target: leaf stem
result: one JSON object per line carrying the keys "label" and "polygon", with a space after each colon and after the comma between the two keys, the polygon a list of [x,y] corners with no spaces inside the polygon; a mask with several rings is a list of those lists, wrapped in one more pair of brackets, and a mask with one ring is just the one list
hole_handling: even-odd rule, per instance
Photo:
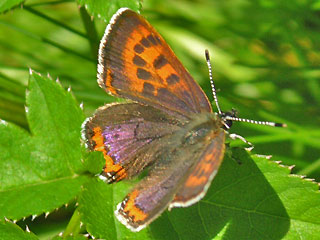
{"label": "leaf stem", "polygon": [[81,223],[80,221],[81,217],[77,207],[77,209],[74,212],[63,234],[63,237],[68,237],[66,236],[72,235],[74,236],[80,233],[81,229]]}
{"label": "leaf stem", "polygon": [[33,14],[50,22],[56,25],[66,29],[73,33],[74,33],[84,38],[87,38],[86,34],[83,33],[71,27],[48,16],[44,14],[39,11],[35,10],[35,9],[25,5],[24,8],[26,10]]}
{"label": "leaf stem", "polygon": [[3,119],[10,122],[13,122],[27,129],[28,129],[27,119],[26,118],[23,106],[7,99],[0,97],[0,119]]}
{"label": "leaf stem", "polygon": [[89,14],[87,12],[85,8],[86,7],[81,6],[80,9],[80,13],[84,26],[86,30],[90,46],[92,55],[95,60],[97,58],[98,50],[98,45],[99,41],[95,25]]}
{"label": "leaf stem", "polygon": [[95,60],[79,53],[71,49],[64,46],[49,39],[35,34],[19,27],[4,21],[0,20],[0,24],[4,25],[10,28],[27,36],[36,40],[41,41],[57,48],[64,52],[69,53],[81,58],[90,62],[94,62]]}
{"label": "leaf stem", "polygon": [[23,100],[24,100],[25,92],[25,86],[15,81],[9,77],[0,72],[0,87],[13,94],[19,98],[20,98]]}
{"label": "leaf stem", "polygon": [[302,175],[307,175],[307,176],[316,171],[320,169],[320,158],[318,159],[311,164],[306,167],[298,172],[297,174]]}
{"label": "leaf stem", "polygon": [[[65,3],[74,3],[74,1],[72,0],[62,0],[58,1],[52,1],[44,2],[34,3],[28,4],[29,7],[34,6],[41,6],[45,5],[45,6],[49,5],[53,5]],[[24,4],[23,8],[25,6]]]}

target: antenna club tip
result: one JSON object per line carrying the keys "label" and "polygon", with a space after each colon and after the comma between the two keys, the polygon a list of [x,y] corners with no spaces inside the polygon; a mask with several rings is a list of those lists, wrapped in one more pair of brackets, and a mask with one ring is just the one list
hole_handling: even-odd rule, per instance
{"label": "antenna club tip", "polygon": [[275,127],[287,127],[287,124],[281,123],[275,123]]}
{"label": "antenna club tip", "polygon": [[206,60],[210,60],[210,57],[208,49],[205,49],[205,54]]}

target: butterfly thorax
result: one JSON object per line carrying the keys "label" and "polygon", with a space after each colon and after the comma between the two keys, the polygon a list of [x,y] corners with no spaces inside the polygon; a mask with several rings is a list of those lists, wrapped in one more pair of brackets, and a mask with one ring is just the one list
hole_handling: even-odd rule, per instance
{"label": "butterfly thorax", "polygon": [[191,145],[203,142],[207,142],[216,137],[222,131],[223,124],[221,119],[214,113],[201,113],[203,114],[198,114],[193,117],[184,129],[186,130],[186,132],[183,137],[182,143],[187,145]]}

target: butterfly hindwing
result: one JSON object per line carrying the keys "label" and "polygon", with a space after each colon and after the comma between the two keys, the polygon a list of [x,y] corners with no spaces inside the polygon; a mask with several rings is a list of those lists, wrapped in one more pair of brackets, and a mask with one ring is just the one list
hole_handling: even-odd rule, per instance
{"label": "butterfly hindwing", "polygon": [[[184,199],[186,203],[194,203],[203,197],[203,193],[212,179],[222,159],[224,150],[224,144],[220,140],[224,141],[225,133],[218,126],[217,122],[211,122],[209,116],[202,116],[201,118],[193,120],[188,123],[169,138],[163,140],[168,142],[157,157],[156,161],[150,168],[148,176],[141,180],[137,186],[132,190],[118,206],[116,211],[116,215],[120,221],[133,231],[138,231],[144,227],[160,214],[168,207],[175,207],[184,205],[180,202]],[[213,157],[220,157],[217,161]]]}
{"label": "butterfly hindwing", "polygon": [[165,138],[180,128],[182,122],[152,107],[143,105],[136,103],[120,103],[116,104],[109,104],[98,109],[94,115],[86,121],[83,127],[83,136],[89,149],[103,152],[106,164],[102,175],[106,177],[109,182],[117,181],[134,176],[143,170],[148,164],[154,160],[154,156],[162,146],[159,142],[160,139]]}
{"label": "butterfly hindwing", "polygon": [[195,164],[192,170],[188,175],[184,183],[183,182],[177,191],[173,200],[170,204],[169,208],[176,207],[186,207],[191,205],[197,202],[204,197],[209,187],[211,182],[217,173],[224,156],[225,146],[224,142],[225,138],[225,134],[222,130],[212,141],[208,147],[204,150],[201,156]]}
{"label": "butterfly hindwing", "polygon": [[211,112],[211,106],[206,96],[200,87],[189,74],[164,40],[148,22],[134,11],[127,9],[120,9],[114,16],[107,28],[104,36],[100,44],[98,72],[98,79],[99,85],[111,94],[130,99],[147,104],[156,108],[187,116],[190,113]]}

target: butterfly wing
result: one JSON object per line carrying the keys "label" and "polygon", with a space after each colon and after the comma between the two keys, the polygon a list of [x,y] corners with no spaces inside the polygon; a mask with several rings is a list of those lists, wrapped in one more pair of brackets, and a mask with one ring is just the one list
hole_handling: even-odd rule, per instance
{"label": "butterfly wing", "polygon": [[225,146],[224,142],[225,140],[225,134],[222,130],[217,136],[217,137],[213,139],[211,143],[202,154],[189,174],[184,183],[182,183],[169,206],[169,209],[175,207],[186,207],[191,205],[197,202],[202,199],[205,195],[213,179],[217,173],[224,156]]}
{"label": "butterfly wing", "polygon": [[98,71],[98,84],[109,93],[116,96],[126,98],[146,104],[162,110],[181,115],[187,116],[191,113],[212,112],[211,106],[206,96],[200,87],[186,70],[165,41],[147,21],[135,12],[125,8],[121,8],[112,18],[100,43]]}
{"label": "butterfly wing", "polygon": [[197,201],[202,197],[221,162],[224,149],[224,132],[221,128],[221,123],[212,112],[210,104],[205,94],[176,57],[170,48],[162,38],[145,19],[129,9],[120,9],[112,18],[100,43],[98,71],[98,84],[112,95],[137,101],[139,103],[132,103],[109,105],[99,109],[95,115],[84,123],[83,137],[87,140],[88,149],[102,151],[107,162],[103,174],[110,182],[117,181],[137,175],[145,166],[151,166],[148,174],[126,197],[117,207],[116,215],[120,221],[133,231],[139,231],[159,215],[168,207],[184,206]]}
{"label": "butterfly wing", "polygon": [[157,153],[162,149],[166,138],[172,135],[172,133],[178,130],[183,123],[176,119],[150,106],[147,106],[136,103],[119,103],[117,104],[108,104],[98,109],[95,114],[84,122],[83,127],[83,137],[86,142],[87,146],[90,150],[100,151],[103,153],[106,163],[102,176],[106,177],[109,182],[117,181],[137,175],[141,171],[156,158]]}
{"label": "butterfly wing", "polygon": [[115,214],[119,221],[132,231],[139,231],[145,227],[165,210],[170,202],[172,201],[173,197],[179,183],[184,176],[182,175],[189,171],[187,167],[177,169],[169,173],[167,168],[161,170],[157,172],[154,172],[140,181],[138,185],[128,194],[122,202],[118,204]]}
{"label": "butterfly wing", "polygon": [[223,157],[225,132],[217,127],[219,122],[207,122],[203,115],[199,119],[192,121],[184,126],[184,128],[178,131],[170,138],[165,140],[169,142],[158,157],[156,162],[152,165],[148,176],[141,180],[137,186],[132,190],[118,206],[116,212],[117,218],[132,231],[138,231],[143,228],[159,215],[168,207],[182,206],[184,203],[189,205],[196,202],[203,196],[218,168]]}

